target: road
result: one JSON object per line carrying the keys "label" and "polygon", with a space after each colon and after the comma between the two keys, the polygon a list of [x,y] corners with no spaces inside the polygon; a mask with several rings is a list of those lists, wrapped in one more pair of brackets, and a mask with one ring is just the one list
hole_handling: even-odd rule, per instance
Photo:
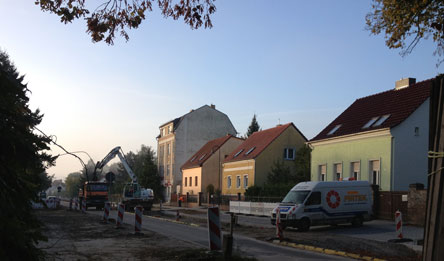
{"label": "road", "polygon": [[[234,251],[246,256],[252,256],[260,260],[343,260],[347,260],[345,258],[296,249],[288,247],[284,247],[251,238],[236,234],[234,234]],[[180,224],[150,216],[143,216],[142,224],[142,228],[164,235],[168,237],[192,243],[199,247],[206,248],[208,247],[208,230],[205,228]],[[134,225],[135,218],[133,213],[126,212],[124,216],[124,223]],[[103,211],[88,210],[87,214],[97,215],[99,219],[103,216]],[[110,217],[115,219],[117,215],[116,211],[111,211]],[[61,203],[66,206],[68,206],[66,202]]]}

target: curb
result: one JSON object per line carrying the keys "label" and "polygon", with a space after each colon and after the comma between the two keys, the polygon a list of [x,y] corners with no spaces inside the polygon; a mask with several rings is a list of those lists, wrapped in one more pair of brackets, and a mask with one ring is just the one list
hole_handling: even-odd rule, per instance
{"label": "curb", "polygon": [[148,216],[144,215],[144,217],[146,217],[160,220],[169,222],[174,223],[186,225],[189,225],[195,227],[201,227],[198,224],[182,222],[183,221],[179,221],[163,218],[152,216]]}
{"label": "curb", "polygon": [[273,244],[277,244],[278,245],[291,247],[299,249],[305,250],[322,253],[324,254],[340,256],[345,257],[362,260],[377,261],[384,261],[386,260],[367,256],[363,256],[356,254],[335,250],[317,247],[307,245],[299,244],[288,242],[281,242],[278,240],[273,240]]}

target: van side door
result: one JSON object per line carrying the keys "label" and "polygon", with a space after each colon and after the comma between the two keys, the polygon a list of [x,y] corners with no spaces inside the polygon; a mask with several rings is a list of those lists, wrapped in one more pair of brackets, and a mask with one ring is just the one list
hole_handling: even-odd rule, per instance
{"label": "van side door", "polygon": [[304,211],[310,218],[313,224],[316,223],[322,222],[322,221],[324,217],[322,210],[321,203],[321,192],[319,191],[313,191],[308,198],[305,203],[305,206]]}

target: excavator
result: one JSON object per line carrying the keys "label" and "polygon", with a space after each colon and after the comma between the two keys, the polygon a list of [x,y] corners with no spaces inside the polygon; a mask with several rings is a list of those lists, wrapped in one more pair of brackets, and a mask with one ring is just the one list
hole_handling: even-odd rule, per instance
{"label": "excavator", "polygon": [[104,166],[116,156],[118,156],[127,173],[128,173],[131,179],[131,183],[125,184],[123,193],[123,197],[122,203],[125,204],[125,210],[133,210],[136,205],[142,205],[145,210],[151,210],[154,198],[154,194],[152,189],[146,188],[141,187],[138,183],[137,178],[135,174],[130,167],[124,155],[120,146],[118,146],[113,149],[104,157],[102,161],[98,162],[95,167],[94,174],[99,170],[103,169]]}

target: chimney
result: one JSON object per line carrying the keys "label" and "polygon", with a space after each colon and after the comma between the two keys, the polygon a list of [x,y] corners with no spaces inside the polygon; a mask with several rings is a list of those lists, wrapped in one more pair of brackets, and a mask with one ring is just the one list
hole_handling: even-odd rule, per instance
{"label": "chimney", "polygon": [[213,109],[216,109],[216,106],[213,104],[212,104],[209,106]]}
{"label": "chimney", "polygon": [[395,82],[395,90],[399,90],[410,86],[416,83],[416,79],[414,78],[404,78]]}

